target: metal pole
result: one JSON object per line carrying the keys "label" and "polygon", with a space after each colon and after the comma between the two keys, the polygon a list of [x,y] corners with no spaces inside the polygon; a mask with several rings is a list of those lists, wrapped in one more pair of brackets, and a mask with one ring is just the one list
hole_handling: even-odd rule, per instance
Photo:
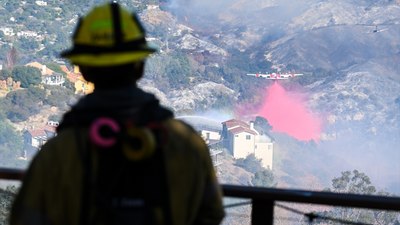
{"label": "metal pole", "polygon": [[274,217],[274,201],[270,200],[261,200],[253,199],[252,204],[252,212],[251,217],[252,225],[273,225]]}

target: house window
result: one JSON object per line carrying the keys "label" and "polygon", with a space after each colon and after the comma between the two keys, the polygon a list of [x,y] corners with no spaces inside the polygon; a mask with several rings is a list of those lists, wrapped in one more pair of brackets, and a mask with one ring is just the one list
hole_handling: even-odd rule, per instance
{"label": "house window", "polygon": [[251,140],[251,135],[246,135],[246,140]]}

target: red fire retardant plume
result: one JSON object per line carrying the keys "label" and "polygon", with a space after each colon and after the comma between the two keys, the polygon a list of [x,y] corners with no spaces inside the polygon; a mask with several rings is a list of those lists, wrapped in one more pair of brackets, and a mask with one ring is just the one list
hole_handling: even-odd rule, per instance
{"label": "red fire retardant plume", "polygon": [[303,141],[307,141],[311,140],[318,141],[320,137],[321,129],[321,120],[310,112],[307,108],[304,100],[299,97],[289,95],[282,86],[275,82],[268,90],[265,100],[258,114],[266,118],[272,127],[272,131],[277,132],[284,132],[297,139]]}

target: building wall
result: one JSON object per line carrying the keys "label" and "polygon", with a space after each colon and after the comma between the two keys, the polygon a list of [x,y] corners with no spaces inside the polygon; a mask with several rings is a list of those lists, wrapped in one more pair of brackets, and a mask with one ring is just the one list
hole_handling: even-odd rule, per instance
{"label": "building wall", "polygon": [[254,135],[253,135],[249,133],[243,132],[234,135],[233,148],[233,156],[235,159],[242,158],[246,158],[249,154],[254,153],[254,149],[255,141]]}
{"label": "building wall", "polygon": [[[224,145],[232,155],[236,159],[242,158],[246,158],[250,154],[254,154],[256,158],[261,159],[262,167],[272,169],[273,167],[273,154],[274,150],[273,141],[269,136],[265,135],[260,135],[254,128],[254,123],[251,121],[249,127],[250,131],[246,131],[246,127],[243,125],[232,126],[228,129],[227,125],[223,123],[222,136]],[[234,131],[236,127],[240,127],[245,128],[241,131]]]}
{"label": "building wall", "polygon": [[265,168],[273,169],[273,143],[269,142],[270,143],[256,143],[255,146],[255,157],[259,159],[261,159],[262,166]]}
{"label": "building wall", "polygon": [[45,141],[45,137],[34,137],[36,138],[32,138],[32,146],[36,148],[39,148],[45,143],[44,139]]}
{"label": "building wall", "polygon": [[61,76],[63,75],[52,75],[48,76],[43,76],[42,81],[42,83],[50,85],[57,85],[61,86],[64,82],[65,84],[65,79]]}
{"label": "building wall", "polygon": [[74,87],[75,85],[75,93],[80,93],[87,94],[92,93],[94,89],[94,85],[92,83],[79,79],[75,82]]}
{"label": "building wall", "polygon": [[202,130],[201,129],[201,134],[205,139],[206,140],[220,140],[221,138],[221,137],[220,133],[216,131]]}

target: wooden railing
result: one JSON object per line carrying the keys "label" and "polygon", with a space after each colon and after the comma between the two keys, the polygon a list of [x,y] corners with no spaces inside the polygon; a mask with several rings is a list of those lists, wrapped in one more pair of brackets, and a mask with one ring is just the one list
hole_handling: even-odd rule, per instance
{"label": "wooden railing", "polygon": [[[281,202],[304,203],[355,208],[371,209],[400,212],[400,197],[377,196],[353,194],[347,194],[327,192],[308,191],[302,190],[269,188],[229,185],[222,185],[224,197],[230,197],[250,200],[250,204],[252,205],[251,218],[251,225],[272,225],[274,220],[274,207],[277,201]],[[0,168],[0,179],[11,180],[21,180],[24,175],[24,170]]]}

